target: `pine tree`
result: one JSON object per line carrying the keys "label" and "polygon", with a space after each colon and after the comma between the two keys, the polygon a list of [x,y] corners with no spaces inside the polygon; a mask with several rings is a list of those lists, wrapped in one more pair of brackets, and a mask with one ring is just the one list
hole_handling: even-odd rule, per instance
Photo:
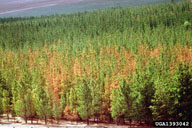
{"label": "pine tree", "polygon": [[31,88],[32,82],[32,78],[31,74],[27,71],[23,71],[23,73],[20,79],[21,80],[18,80],[16,91],[16,97],[15,101],[16,100],[14,105],[15,109],[17,115],[24,118],[25,122],[27,123],[28,118],[30,118],[32,123],[32,119],[35,114],[34,102],[32,96],[32,86]]}
{"label": "pine tree", "polygon": [[151,104],[152,106],[152,101],[154,94],[154,81],[156,76],[155,74],[156,70],[154,66],[155,66],[154,63],[150,62],[142,69],[141,67],[137,68],[135,73],[134,76],[133,80],[134,88],[132,88],[133,93],[134,97],[133,107],[135,112],[134,111],[134,116],[135,120],[144,120],[147,122],[145,123],[150,123],[150,122],[153,118],[151,109],[150,108]]}
{"label": "pine tree", "polygon": [[156,79],[154,83],[155,93],[154,92],[154,97],[152,100],[152,104],[150,107],[151,111],[152,109],[153,120],[165,120],[174,119],[172,118],[175,112],[175,108],[178,103],[178,93],[177,95],[178,90],[176,81],[171,78],[171,76],[170,71],[164,70],[159,70],[158,72],[157,70],[158,77],[156,77]]}
{"label": "pine tree", "polygon": [[2,76],[0,71],[0,114],[3,114],[4,110],[3,112],[3,90],[5,86],[5,81]]}
{"label": "pine tree", "polygon": [[64,111],[67,104],[66,95],[63,93],[61,93],[60,96],[60,109],[61,117],[65,116],[64,115]]}
{"label": "pine tree", "polygon": [[91,111],[92,105],[92,101],[91,90],[89,85],[87,81],[83,80],[82,84],[80,84],[77,90],[77,97],[78,95],[77,103],[78,101],[77,111],[81,117],[82,119],[87,121],[87,124],[89,124],[89,117],[90,119],[92,112],[91,114],[92,109]]}
{"label": "pine tree", "polygon": [[102,87],[94,81],[92,80],[90,84],[91,86],[92,103],[92,107],[93,105],[92,109],[92,113],[94,117],[94,122],[96,117],[97,121],[97,123],[99,118],[101,114],[102,109],[101,111],[102,107]]}
{"label": "pine tree", "polygon": [[110,90],[112,90],[109,82],[109,76],[106,76],[106,80],[105,78],[102,84],[104,84],[100,87],[102,87],[102,115],[104,116],[104,120],[108,120],[106,121],[111,122],[112,120],[111,114],[110,111],[111,113],[110,106],[110,101],[111,103],[110,96],[112,91]]}
{"label": "pine tree", "polygon": [[192,114],[191,110],[192,106],[192,70],[188,65],[184,64],[180,64],[178,68],[176,73],[177,77],[175,80],[177,81],[178,86],[179,90],[178,92],[179,96],[178,99],[178,103],[176,107],[175,119],[178,120],[192,120]]}
{"label": "pine tree", "polygon": [[57,122],[58,124],[59,122],[60,117],[61,119],[61,115],[60,104],[56,102],[58,101],[53,101],[53,108],[52,109],[53,117]]}
{"label": "pine tree", "polygon": [[3,96],[2,101],[3,111],[6,115],[7,113],[7,118],[9,122],[9,115],[11,111],[11,107],[10,109],[11,105],[10,104],[11,98],[8,91],[7,90],[3,90]]}
{"label": "pine tree", "polygon": [[[3,114],[3,108],[2,101],[2,97],[0,97],[0,114]],[[0,95],[1,95],[1,94],[0,93]]]}
{"label": "pine tree", "polygon": [[27,92],[26,98],[27,104],[27,113],[28,117],[31,121],[31,123],[33,123],[33,119],[36,115],[36,111],[34,101],[32,94],[33,89],[32,91],[32,89],[28,89]]}
{"label": "pine tree", "polygon": [[[72,113],[73,115],[75,110],[76,110],[77,106],[77,93],[75,88],[71,88],[70,90],[69,97],[69,107]],[[73,118],[73,120],[74,120],[74,119]]]}
{"label": "pine tree", "polygon": [[7,114],[7,118],[9,122],[9,115],[11,111],[11,94],[10,89],[6,83],[6,80],[1,73],[0,71],[0,101],[1,103],[0,108],[0,112],[3,113]]}
{"label": "pine tree", "polygon": [[34,85],[34,89],[35,88],[33,92],[33,97],[35,102],[35,106],[36,112],[38,116],[40,119],[44,119],[45,123],[46,124],[47,124],[47,120],[51,115],[51,109],[50,100],[46,91],[41,85]]}
{"label": "pine tree", "polygon": [[116,121],[117,125],[120,124],[124,124],[124,119],[126,118],[131,119],[132,106],[131,107],[132,101],[132,99],[130,95],[131,94],[130,85],[125,82],[127,81],[123,80],[120,83],[120,84],[117,90],[113,90],[112,94],[111,95],[111,111],[112,111],[111,113],[114,120]]}

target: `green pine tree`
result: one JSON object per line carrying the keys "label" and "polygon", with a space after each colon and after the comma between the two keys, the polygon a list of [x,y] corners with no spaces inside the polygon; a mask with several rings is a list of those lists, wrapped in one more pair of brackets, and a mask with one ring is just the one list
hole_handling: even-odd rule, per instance
{"label": "green pine tree", "polygon": [[135,112],[134,111],[134,116],[135,120],[141,121],[142,120],[146,121],[146,123],[150,123],[151,122],[153,118],[151,108],[150,110],[150,106],[153,104],[152,102],[154,94],[154,83],[156,75],[155,73],[156,71],[155,64],[151,62],[150,63],[146,63],[148,64],[144,67],[140,66],[142,67],[137,68],[135,73],[133,79],[134,88],[132,88],[134,101],[133,103],[133,107]]}
{"label": "green pine tree", "polygon": [[[73,115],[74,113],[75,109],[76,110],[78,102],[77,104],[77,95],[76,88],[72,88],[70,89],[69,98],[69,107]],[[74,120],[74,119],[73,118],[73,120]]]}
{"label": "green pine tree", "polygon": [[5,86],[5,81],[1,74],[1,71],[0,73],[0,114],[3,114],[4,110],[3,112],[3,90]]}
{"label": "green pine tree", "polygon": [[57,122],[58,124],[59,122],[59,118],[60,120],[61,116],[60,104],[55,101],[53,103],[52,111],[53,117]]}
{"label": "green pine tree", "polygon": [[7,118],[9,122],[9,115],[11,111],[11,110],[10,106],[11,108],[10,101],[11,103],[11,98],[8,91],[7,90],[3,90],[3,96],[2,101],[3,111],[6,115],[7,113]]}
{"label": "green pine tree", "polygon": [[175,106],[176,110],[175,119],[178,120],[192,120],[192,111],[191,113],[192,105],[192,68],[185,64],[180,64],[176,72],[176,74],[177,76],[175,80],[177,81],[178,85],[178,95],[179,93],[178,99],[178,103],[176,107]]}
{"label": "green pine tree", "polygon": [[90,84],[91,86],[92,103],[92,107],[93,105],[92,110],[92,114],[94,117],[94,122],[96,118],[98,123],[99,118],[101,114],[102,104],[102,87],[93,80],[92,80]]}
{"label": "green pine tree", "polygon": [[45,123],[46,124],[47,124],[47,120],[51,115],[51,109],[50,100],[48,94],[48,92],[40,85],[34,85],[33,97],[35,102],[35,106],[36,112],[38,116],[40,119],[44,119]]}
{"label": "green pine tree", "polygon": [[32,86],[32,78],[31,74],[27,71],[23,71],[23,73],[21,77],[18,81],[16,90],[15,105],[14,103],[15,110],[17,115],[24,118],[24,119],[27,124],[27,120],[30,118],[32,123],[33,116],[35,115],[35,111],[34,102],[32,96],[32,89],[33,91],[31,84]]}
{"label": "green pine tree", "polygon": [[90,119],[92,112],[91,114],[92,109],[91,111],[92,107],[92,101],[91,90],[89,85],[87,81],[83,80],[82,84],[80,84],[77,90],[77,98],[78,96],[77,103],[78,101],[77,111],[82,119],[87,121],[87,124],[89,124],[89,117]]}
{"label": "green pine tree", "polygon": [[1,113],[7,114],[7,118],[9,122],[9,114],[10,114],[12,109],[11,106],[12,108],[11,103],[11,98],[12,98],[11,94],[11,90],[8,83],[7,82],[5,78],[0,71],[0,103],[1,101],[0,109]]}
{"label": "green pine tree", "polygon": [[122,80],[119,85],[118,89],[117,90],[113,90],[112,94],[111,95],[111,112],[112,118],[116,121],[117,125],[120,124],[124,124],[124,119],[126,118],[131,119],[132,105],[131,107],[132,101],[132,99],[130,95],[131,94],[130,85],[124,80]]}
{"label": "green pine tree", "polygon": [[159,70],[161,71],[157,71],[158,75],[158,77],[156,77],[156,79],[154,83],[155,92],[154,95],[154,99],[152,99],[152,104],[150,107],[151,111],[152,109],[153,120],[167,120],[171,119],[175,120],[171,117],[173,116],[175,112],[175,108],[178,103],[178,90],[176,81],[174,81],[171,77],[171,75],[169,71],[165,70]]}
{"label": "green pine tree", "polygon": [[63,93],[61,93],[60,96],[60,109],[61,117],[64,117],[64,111],[67,104],[66,95]]}

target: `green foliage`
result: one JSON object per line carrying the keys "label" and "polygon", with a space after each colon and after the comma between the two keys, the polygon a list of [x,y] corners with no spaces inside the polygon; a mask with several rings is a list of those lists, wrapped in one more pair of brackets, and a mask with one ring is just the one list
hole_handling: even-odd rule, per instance
{"label": "green foliage", "polygon": [[192,71],[191,67],[188,66],[184,64],[180,64],[177,70],[177,79],[176,79],[178,86],[178,92],[179,98],[178,96],[177,106],[175,108],[176,110],[175,117],[176,115],[175,119],[180,120],[192,120],[192,114],[191,110],[192,106]]}
{"label": "green foliage", "polygon": [[[10,86],[11,80],[10,81],[8,80],[12,77],[10,76],[9,78],[9,73],[11,72],[6,71],[6,67],[5,69],[1,69],[0,72],[0,103],[1,101],[0,109],[0,113],[4,113],[8,115],[9,114],[11,113],[13,109],[12,108],[12,99],[11,84]],[[8,118],[9,120],[9,117]]]}
{"label": "green foliage", "polygon": [[191,23],[189,21],[185,21],[184,23],[184,27],[188,30],[191,26],[192,27]]}
{"label": "green foliage", "polygon": [[[164,4],[149,6],[126,8],[117,8],[109,9],[102,11],[98,11],[73,14],[66,15],[46,16],[39,17],[35,18],[10,18],[0,19],[0,46],[5,49],[13,49],[17,51],[19,49],[24,49],[26,50],[31,47],[35,49],[42,48],[45,44],[49,44],[55,42],[60,38],[63,42],[68,45],[70,50],[81,50],[84,48],[88,47],[90,43],[89,41],[90,39],[95,47],[98,42],[104,45],[108,45],[116,44],[122,47],[123,46],[130,49],[137,50],[139,44],[147,43],[152,49],[160,42],[164,45],[167,41],[170,44],[177,42],[184,44],[186,44],[186,34],[183,28],[183,24],[185,21],[192,22],[191,3],[187,2],[181,2],[173,5]],[[190,34],[192,35],[190,30]]]}
{"label": "green foliage", "polygon": [[76,109],[77,105],[77,93],[75,89],[73,88],[70,89],[69,98],[69,106],[72,111]]}
{"label": "green foliage", "polygon": [[[153,117],[152,116],[152,112],[150,108],[150,107],[152,104],[152,100],[154,96],[154,81],[156,78],[156,68],[154,63],[150,62],[143,68],[145,69],[142,69],[142,66],[138,66],[137,70],[136,68],[136,74],[135,72],[133,80],[134,88],[132,88],[134,95],[133,94],[135,101],[134,99],[133,106],[134,111],[135,109],[135,113],[134,117],[136,120],[140,120],[144,119],[146,121],[151,121]],[[139,63],[138,65],[140,65]]]}
{"label": "green foliage", "polygon": [[17,115],[24,118],[26,123],[27,123],[28,118],[32,118],[35,114],[34,101],[33,102],[32,92],[33,90],[31,84],[32,86],[32,77],[30,73],[26,71],[25,67],[24,69],[23,74],[20,79],[17,84],[18,84],[16,90],[15,101],[15,105],[14,103],[15,110]]}
{"label": "green foliage", "polygon": [[92,110],[92,101],[91,90],[89,84],[86,80],[83,80],[82,84],[80,84],[77,90],[77,97],[78,95],[77,103],[78,101],[77,111],[83,120],[87,120],[88,122],[86,123],[89,123],[89,117],[90,119],[92,112],[91,114]]}
{"label": "green foliage", "polygon": [[95,82],[97,81],[91,80],[90,84],[91,88],[90,86],[91,91],[92,101],[92,106],[95,106],[93,107],[92,108],[92,114],[94,117],[95,118],[99,119],[98,118],[100,117],[102,109],[102,89],[100,85]]}
{"label": "green foliage", "polygon": [[191,23],[189,21],[185,21],[184,24],[185,27],[190,26],[191,26]]}
{"label": "green foliage", "polygon": [[4,98],[0,97],[0,114],[3,114],[3,110],[2,99]]}
{"label": "green foliage", "polygon": [[59,123],[59,119],[61,118],[61,109],[59,105],[59,103],[58,103],[55,101],[54,100],[52,111],[54,119],[58,121],[56,122]]}
{"label": "green foliage", "polygon": [[61,97],[60,100],[60,108],[59,106],[60,109],[61,117],[65,116],[64,115],[64,110],[67,104],[66,95],[63,94],[65,93],[61,93],[60,96]]}
{"label": "green foliage", "polygon": [[152,100],[152,104],[150,107],[152,111],[153,119],[156,120],[163,120],[176,119],[172,117],[175,113],[175,108],[178,103],[178,89],[176,81],[172,80],[175,79],[171,77],[171,73],[169,71],[163,70],[159,70],[158,73],[158,77],[157,75],[156,79],[154,83],[155,92],[154,97]]}
{"label": "green foliage", "polygon": [[3,100],[4,96],[3,98],[3,93],[5,85],[5,81],[1,74],[1,71],[0,74],[0,114],[3,114],[4,113],[3,106]]}
{"label": "green foliage", "polygon": [[111,95],[111,110],[112,118],[116,120],[118,124],[121,121],[118,119],[122,118],[124,121],[124,117],[125,118],[131,119],[131,116],[130,118],[132,111],[132,100],[130,94],[130,85],[125,82],[127,81],[123,80],[122,80],[119,85],[119,88],[117,90],[113,90],[113,91]]}
{"label": "green foliage", "polygon": [[7,90],[3,90],[3,95],[2,104],[4,113],[9,114],[11,110],[10,111],[10,106],[11,98],[10,100],[11,96],[10,98],[9,93]]}
{"label": "green foliage", "polygon": [[33,97],[35,102],[35,107],[37,114],[40,119],[44,119],[45,120],[45,124],[47,124],[47,120],[51,115],[51,110],[50,101],[48,95],[48,94],[44,88],[42,86],[38,85],[34,85]]}
{"label": "green foliage", "polygon": [[[148,121],[157,120],[182,120],[191,119],[190,113],[192,96],[191,81],[192,74],[191,63],[191,49],[192,33],[191,29],[186,30],[192,20],[192,12],[191,8],[192,4],[188,2],[180,2],[182,3],[156,5],[130,8],[116,8],[100,11],[89,12],[66,15],[47,16],[32,18],[14,18],[0,19],[0,113],[12,114],[23,117],[26,121],[30,118],[34,118],[44,119],[46,124],[48,118],[53,118],[57,120],[65,116],[64,111],[67,105],[74,116],[77,113],[79,117],[89,122],[89,119],[96,118],[105,121],[112,121],[112,117],[117,123],[123,120]],[[184,63],[178,66],[179,62]],[[119,88],[116,90],[112,89]]]}

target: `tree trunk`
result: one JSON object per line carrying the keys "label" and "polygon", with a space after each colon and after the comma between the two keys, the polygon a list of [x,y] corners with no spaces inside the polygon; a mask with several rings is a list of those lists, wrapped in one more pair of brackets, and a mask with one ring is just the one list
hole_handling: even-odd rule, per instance
{"label": "tree trunk", "polygon": [[113,121],[112,116],[111,118],[111,114],[108,113],[107,116],[107,122],[110,123]]}
{"label": "tree trunk", "polygon": [[33,124],[33,117],[31,117],[31,124]]}
{"label": "tree trunk", "polygon": [[124,118],[124,116],[120,116],[119,121],[120,125],[123,125],[125,123]]}
{"label": "tree trunk", "polygon": [[61,114],[61,118],[64,118],[64,109],[62,109]]}
{"label": "tree trunk", "polygon": [[9,114],[7,114],[7,117],[9,123]]}
{"label": "tree trunk", "polygon": [[129,118],[129,124],[131,127],[132,122],[131,118],[130,120]]}
{"label": "tree trunk", "polygon": [[53,124],[53,119],[55,118],[51,118],[51,124]]}
{"label": "tree trunk", "polygon": [[89,119],[87,119],[87,125],[89,125]]}
{"label": "tree trunk", "polygon": [[118,127],[119,123],[119,117],[116,121],[116,124]]}
{"label": "tree trunk", "polygon": [[27,109],[25,103],[25,99],[24,102],[24,118],[26,125],[27,123]]}
{"label": "tree trunk", "polygon": [[172,4],[174,1],[175,0],[171,0]]}
{"label": "tree trunk", "polygon": [[45,115],[44,119],[45,121],[45,125],[47,125],[47,117]]}
{"label": "tree trunk", "polygon": [[57,119],[57,124],[59,124],[59,119]]}
{"label": "tree trunk", "polygon": [[25,117],[25,122],[27,125],[27,117]]}

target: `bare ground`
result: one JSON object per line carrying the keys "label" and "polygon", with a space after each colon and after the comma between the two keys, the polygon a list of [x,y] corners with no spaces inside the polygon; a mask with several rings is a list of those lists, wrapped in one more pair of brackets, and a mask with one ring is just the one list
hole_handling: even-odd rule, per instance
{"label": "bare ground", "polygon": [[117,126],[116,124],[102,123],[95,123],[91,122],[90,125],[88,125],[84,122],[69,121],[65,120],[60,120],[58,125],[55,120],[48,120],[48,124],[46,125],[45,126],[44,121],[39,120],[35,119],[34,118],[33,125],[30,120],[29,120],[27,124],[25,122],[22,118],[18,117],[13,118],[9,118],[9,121],[8,121],[6,116],[1,116],[0,119],[0,128],[135,128],[135,127],[139,128],[143,128],[143,127],[147,128],[147,126],[138,126],[138,125],[133,123],[131,127],[129,125],[125,125]]}

